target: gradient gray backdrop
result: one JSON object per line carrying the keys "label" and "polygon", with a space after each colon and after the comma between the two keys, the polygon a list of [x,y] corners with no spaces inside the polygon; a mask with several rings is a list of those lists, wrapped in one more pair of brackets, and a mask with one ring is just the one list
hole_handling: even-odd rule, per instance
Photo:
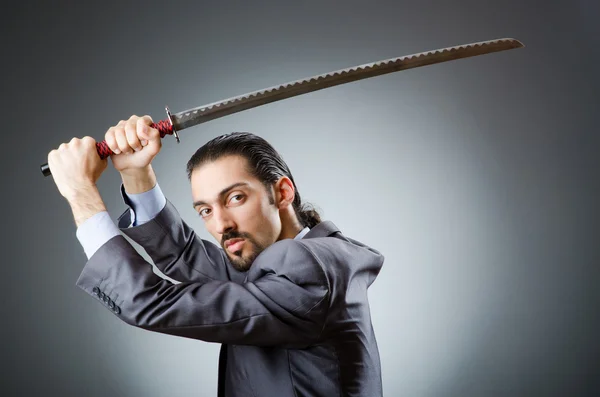
{"label": "gradient gray backdrop", "polygon": [[[77,240],[70,210],[50,178],[43,178],[39,169],[49,151],[74,137],[89,135],[101,141],[108,127],[133,114],[149,114],[156,120],[164,118],[165,104],[175,112],[279,83],[358,64],[448,46],[503,37],[522,39],[526,48],[395,73],[291,99],[227,117],[182,132],[182,145],[169,136],[154,163],[161,187],[186,220],[205,238],[210,238],[194,212],[184,166],[194,151],[211,138],[237,129],[256,132],[274,144],[290,165],[303,198],[313,203],[346,234],[380,249],[387,257],[382,272],[369,293],[381,355],[385,396],[600,396],[600,302],[598,290],[598,130],[599,1],[410,1],[363,2],[210,2],[145,4],[40,2],[2,8],[3,123],[2,196],[4,210],[2,300],[2,396],[215,396],[218,345],[157,334],[129,327],[74,284],[87,259]],[[126,208],[119,197],[119,175],[110,167],[98,183],[110,213],[115,218]]]}

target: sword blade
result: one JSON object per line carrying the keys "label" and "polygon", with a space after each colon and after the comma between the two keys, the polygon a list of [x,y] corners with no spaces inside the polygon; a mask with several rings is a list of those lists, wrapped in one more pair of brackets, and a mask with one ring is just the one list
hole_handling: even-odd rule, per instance
{"label": "sword blade", "polygon": [[512,38],[504,38],[455,46],[373,62],[293,81],[226,99],[173,114],[173,125],[179,131],[205,122],[259,106],[334,86],[395,72],[449,61],[518,48],[525,47],[520,41]]}

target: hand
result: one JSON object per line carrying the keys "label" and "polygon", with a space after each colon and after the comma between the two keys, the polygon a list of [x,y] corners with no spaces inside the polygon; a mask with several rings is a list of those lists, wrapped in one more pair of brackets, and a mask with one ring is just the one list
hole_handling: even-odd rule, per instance
{"label": "hand", "polygon": [[135,172],[148,167],[153,159],[158,153],[162,147],[160,132],[154,128],[149,128],[153,121],[150,116],[146,116],[140,117],[133,115],[127,121],[122,120],[115,126],[109,128],[105,135],[105,140],[108,146],[114,153],[110,156],[116,170],[122,173],[131,172]]}
{"label": "hand", "polygon": [[59,190],[62,196],[70,200],[77,196],[77,194],[90,188],[95,189],[97,181],[106,168],[108,161],[101,159],[97,152],[96,145],[96,141],[92,138],[88,136],[81,139],[74,138],[68,143],[63,143],[56,149],[48,153],[48,164],[52,173],[53,179]]}

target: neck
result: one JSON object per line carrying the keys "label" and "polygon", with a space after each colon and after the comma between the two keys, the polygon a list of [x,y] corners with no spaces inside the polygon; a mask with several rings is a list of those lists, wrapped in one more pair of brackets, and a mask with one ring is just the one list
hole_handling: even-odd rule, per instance
{"label": "neck", "polygon": [[296,216],[294,211],[292,209],[291,213],[287,211],[281,214],[282,229],[278,240],[289,239],[293,239],[303,228],[302,224],[301,224]]}

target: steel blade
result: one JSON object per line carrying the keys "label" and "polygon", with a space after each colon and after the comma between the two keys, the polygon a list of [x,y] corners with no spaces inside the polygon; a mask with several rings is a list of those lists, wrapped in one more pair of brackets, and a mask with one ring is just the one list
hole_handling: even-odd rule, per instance
{"label": "steel blade", "polygon": [[388,59],[347,68],[286,83],[241,95],[173,114],[173,124],[176,129],[180,130],[228,115],[277,101],[312,92],[334,86],[408,69],[507,50],[524,47],[520,41],[512,38],[499,39],[473,43],[450,47]]}

